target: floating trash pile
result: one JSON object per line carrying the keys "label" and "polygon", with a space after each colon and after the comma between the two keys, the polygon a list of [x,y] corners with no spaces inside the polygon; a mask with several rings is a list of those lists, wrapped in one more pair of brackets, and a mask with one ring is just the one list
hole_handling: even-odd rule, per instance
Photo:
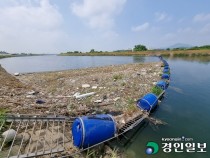
{"label": "floating trash pile", "polygon": [[[114,117],[108,114],[109,115],[100,115],[88,116],[78,117],[74,122],[72,128],[73,144],[77,147],[81,149],[85,149],[90,147],[101,142],[108,140],[116,135],[118,135],[117,131],[121,131],[117,128],[116,124]],[[147,111],[149,116],[150,112],[156,108],[158,104],[158,101],[162,95],[163,95],[169,84],[170,76],[170,69],[169,65],[166,60],[162,59],[162,57],[160,57],[161,62],[162,60],[163,66],[163,73],[161,77],[162,80],[158,81],[154,87],[153,86],[154,92],[155,93],[149,93],[145,95],[141,98],[137,100],[136,104],[139,109],[144,112]]]}

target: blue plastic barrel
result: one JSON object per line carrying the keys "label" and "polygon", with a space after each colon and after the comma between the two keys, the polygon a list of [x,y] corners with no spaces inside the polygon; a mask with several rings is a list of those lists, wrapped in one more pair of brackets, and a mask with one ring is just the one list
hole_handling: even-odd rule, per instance
{"label": "blue plastic barrel", "polygon": [[164,73],[170,72],[170,69],[164,68],[163,70],[163,74]]}
{"label": "blue plastic barrel", "polygon": [[168,66],[170,65],[166,62],[164,62],[164,66]]}
{"label": "blue plastic barrel", "polygon": [[158,56],[160,60],[163,60],[163,58],[160,54],[160,56]]}
{"label": "blue plastic barrel", "polygon": [[170,67],[168,66],[164,66],[164,69],[170,69]]}
{"label": "blue plastic barrel", "polygon": [[165,66],[169,66],[169,65],[166,60],[162,60],[162,61],[164,65]]}
{"label": "blue plastic barrel", "polygon": [[169,74],[163,74],[161,78],[162,79],[168,79],[169,81],[170,77]]}
{"label": "blue plastic barrel", "polygon": [[101,114],[99,115],[87,116],[79,117],[73,122],[72,129],[73,143],[76,147],[85,149],[86,148],[92,146],[108,139],[114,137],[115,134],[117,130],[116,128],[116,124],[114,120],[111,115]]}
{"label": "blue plastic barrel", "polygon": [[152,93],[149,93],[147,94],[141,98],[137,101],[137,105],[140,109],[148,111],[150,111],[156,107],[158,103],[158,99],[156,95]]}
{"label": "blue plastic barrel", "polygon": [[165,90],[167,87],[167,82],[162,80],[161,80],[157,82],[156,85],[156,86],[162,88],[160,89]]}

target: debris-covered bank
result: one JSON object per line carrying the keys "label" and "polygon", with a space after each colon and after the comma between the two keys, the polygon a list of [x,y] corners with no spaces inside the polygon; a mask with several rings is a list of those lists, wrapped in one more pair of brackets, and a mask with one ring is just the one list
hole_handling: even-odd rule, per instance
{"label": "debris-covered bank", "polygon": [[142,64],[136,63],[138,64],[131,64],[116,66],[111,66],[73,70],[54,72],[45,72],[39,73],[21,74],[15,77],[9,74],[0,66],[0,107],[7,109],[9,113],[44,114],[53,114],[77,116],[78,115],[101,113],[112,113],[110,114],[124,113],[128,115],[132,113],[136,110],[138,110],[135,105],[136,100],[145,94],[151,91],[152,86],[160,79],[161,69],[161,63],[146,63]]}
{"label": "debris-covered bank", "polygon": [[[97,114],[106,113],[113,115],[119,129],[126,123],[142,113],[136,106],[136,100],[152,90],[151,89],[161,77],[162,72],[161,63],[157,63],[131,64],[116,66],[111,66],[95,68],[91,68],[76,70],[72,70],[56,72],[49,72],[25,74],[14,74],[17,76],[15,77],[9,74],[0,66],[0,105],[1,109],[7,109],[7,113],[18,114],[30,114],[36,116],[40,114],[49,115],[55,115],[76,116]],[[53,123],[52,129],[43,131],[41,122],[40,128],[36,129],[34,134],[33,130],[25,134],[24,131],[19,131],[18,137],[24,136],[24,142],[26,146],[23,150],[31,149],[31,152],[35,152],[35,149],[42,149],[42,145],[37,147],[37,142],[36,138],[42,138],[39,134],[45,132],[43,140],[47,141],[56,142],[59,140],[65,141],[65,151],[72,153],[76,152],[78,150],[73,146],[71,138],[70,126],[69,124],[67,130],[58,130],[54,131],[53,128],[63,129],[66,123],[62,123],[63,127],[61,128],[59,125],[55,126],[53,121]],[[53,136],[53,132],[57,133],[57,137]],[[44,129],[48,129],[48,124],[47,127],[43,126]],[[31,137],[26,139],[27,134]],[[14,148],[13,154],[17,153]],[[19,148],[18,143],[15,147]],[[8,153],[6,149],[4,153]],[[104,151],[107,153],[108,149]]]}

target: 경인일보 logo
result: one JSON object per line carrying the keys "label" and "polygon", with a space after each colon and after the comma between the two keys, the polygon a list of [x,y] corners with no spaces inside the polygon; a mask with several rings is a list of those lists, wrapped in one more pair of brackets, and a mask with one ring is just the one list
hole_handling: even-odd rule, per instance
{"label": "\uacbd\uc778\uc77c\ubcf4 logo", "polygon": [[145,152],[147,153],[145,154],[151,155],[152,154],[156,154],[158,152],[159,148],[158,144],[154,142],[148,142],[146,146],[147,147]]}

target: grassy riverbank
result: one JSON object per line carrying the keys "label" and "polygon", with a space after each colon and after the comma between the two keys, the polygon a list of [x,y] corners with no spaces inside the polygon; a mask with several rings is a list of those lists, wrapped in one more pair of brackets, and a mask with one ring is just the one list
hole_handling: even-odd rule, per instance
{"label": "grassy riverbank", "polygon": [[16,57],[13,55],[0,55],[0,59],[12,57]]}
{"label": "grassy riverbank", "polygon": [[14,57],[21,57],[34,56],[42,56],[47,54],[10,54],[4,55],[0,54],[0,59]]}
{"label": "grassy riverbank", "polygon": [[203,49],[201,50],[160,50],[151,50],[135,52],[130,51],[124,52],[100,52],[82,53],[62,53],[58,55],[65,56],[138,56],[136,55],[145,56],[150,56],[159,55],[171,57],[196,56],[210,56],[210,49]]}

